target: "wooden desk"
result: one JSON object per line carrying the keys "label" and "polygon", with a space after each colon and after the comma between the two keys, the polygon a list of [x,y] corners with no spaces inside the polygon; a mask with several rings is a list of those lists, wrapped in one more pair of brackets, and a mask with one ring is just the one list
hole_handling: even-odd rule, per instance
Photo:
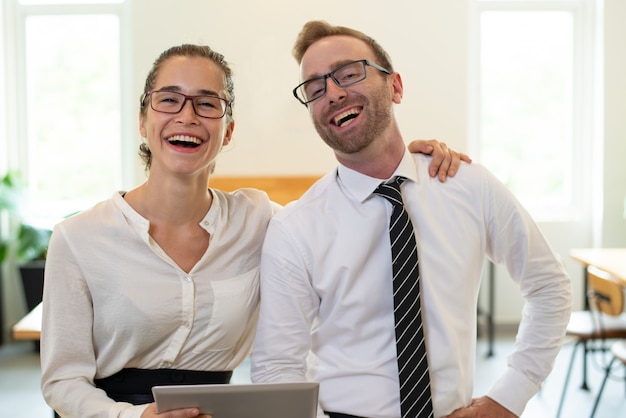
{"label": "wooden desk", "polygon": [[12,336],[14,340],[29,340],[36,341],[40,340],[42,315],[42,304],[40,303],[31,311],[17,323],[12,328]]}
{"label": "wooden desk", "polygon": [[580,249],[570,249],[570,256],[575,260],[579,262],[583,265],[584,301],[585,310],[589,308],[587,296],[587,267],[591,265],[610,273],[626,287],[626,248],[580,248]]}
{"label": "wooden desk", "polygon": [[577,261],[584,265],[585,273],[586,278],[586,270],[588,266],[592,265],[600,269],[610,273],[626,287],[626,248],[585,248],[581,249],[574,249],[570,250],[570,256]]}

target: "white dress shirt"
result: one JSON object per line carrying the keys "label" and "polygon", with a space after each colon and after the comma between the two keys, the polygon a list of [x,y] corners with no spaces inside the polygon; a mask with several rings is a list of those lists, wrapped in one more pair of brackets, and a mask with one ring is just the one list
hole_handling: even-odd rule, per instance
{"label": "white dress shirt", "polygon": [[93,378],[105,378],[125,368],[170,368],[210,371],[231,371],[247,357],[251,350],[258,313],[258,284],[261,247],[269,220],[278,206],[271,203],[265,193],[249,188],[232,193],[213,190],[213,203],[200,225],[211,236],[207,251],[189,273],[180,269],[149,235],[149,222],[139,214],[117,193],[111,198],[56,225],[51,240],[46,264],[41,349],[43,395],[48,403],[64,417],[84,418],[95,417],[139,417],[146,407],[114,402],[93,385]]}
{"label": "white dress shirt", "polygon": [[[302,381],[308,378],[320,382],[320,409],[373,418],[396,418],[400,416],[398,378],[394,331],[391,257],[388,228],[392,206],[387,200],[372,193],[381,181],[340,166],[320,180],[298,201],[287,206],[271,220],[263,248],[261,270],[261,312],[252,360],[252,379],[256,382]],[[428,175],[429,157],[407,153],[395,173],[409,179],[402,184],[402,195],[416,231],[422,291],[422,314],[426,334],[435,417],[443,416],[471,403],[475,371],[476,309],[484,257],[503,264],[526,300],[517,341],[506,368],[487,395],[519,416],[549,372],[562,343],[571,308],[571,284],[567,273],[530,217],[510,192],[483,167],[475,163],[462,165],[457,175],[443,184]]]}

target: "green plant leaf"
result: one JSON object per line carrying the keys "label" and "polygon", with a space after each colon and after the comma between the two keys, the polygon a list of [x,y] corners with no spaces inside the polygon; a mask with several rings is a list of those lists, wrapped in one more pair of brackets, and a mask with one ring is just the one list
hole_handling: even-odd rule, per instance
{"label": "green plant leaf", "polygon": [[0,266],[2,265],[7,257],[8,253],[8,244],[5,242],[0,242]]}
{"label": "green plant leaf", "polygon": [[8,210],[10,213],[17,214],[19,206],[25,187],[20,175],[16,172],[12,171],[5,174],[0,181],[0,210]]}
{"label": "green plant leaf", "polygon": [[29,225],[22,224],[18,236],[18,246],[16,252],[18,262],[23,263],[31,260],[40,259],[45,259],[49,240],[51,235],[51,231],[47,229],[39,228]]}

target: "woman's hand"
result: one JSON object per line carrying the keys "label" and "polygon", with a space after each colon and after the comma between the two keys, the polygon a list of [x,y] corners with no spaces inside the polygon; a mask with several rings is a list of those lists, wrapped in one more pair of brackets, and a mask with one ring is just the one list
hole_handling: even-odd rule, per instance
{"label": "woman's hand", "polygon": [[429,140],[413,140],[408,146],[410,153],[419,153],[431,155],[433,157],[429,168],[429,172],[432,177],[437,176],[441,182],[445,182],[447,177],[454,177],[462,161],[469,163],[472,161],[470,157],[464,153],[460,153],[448,147],[445,143],[433,139]]}
{"label": "woman's hand", "polygon": [[200,414],[199,408],[190,408],[173,410],[161,413],[160,414],[157,412],[156,403],[151,403],[144,411],[141,416],[141,418],[212,418],[211,415]]}

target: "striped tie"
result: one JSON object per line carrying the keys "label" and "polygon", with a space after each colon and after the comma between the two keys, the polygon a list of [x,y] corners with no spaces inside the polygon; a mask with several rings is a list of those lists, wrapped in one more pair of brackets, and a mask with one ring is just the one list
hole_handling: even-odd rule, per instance
{"label": "striped tie", "polygon": [[393,206],[393,210],[390,221],[390,234],[392,258],[394,311],[396,343],[398,362],[400,390],[401,414],[402,418],[426,418],[433,417],[433,412],[425,344],[421,315],[418,257],[414,230],[408,214],[404,208],[399,186],[407,179],[403,177],[396,177],[386,183],[382,183],[374,192],[390,201]]}

